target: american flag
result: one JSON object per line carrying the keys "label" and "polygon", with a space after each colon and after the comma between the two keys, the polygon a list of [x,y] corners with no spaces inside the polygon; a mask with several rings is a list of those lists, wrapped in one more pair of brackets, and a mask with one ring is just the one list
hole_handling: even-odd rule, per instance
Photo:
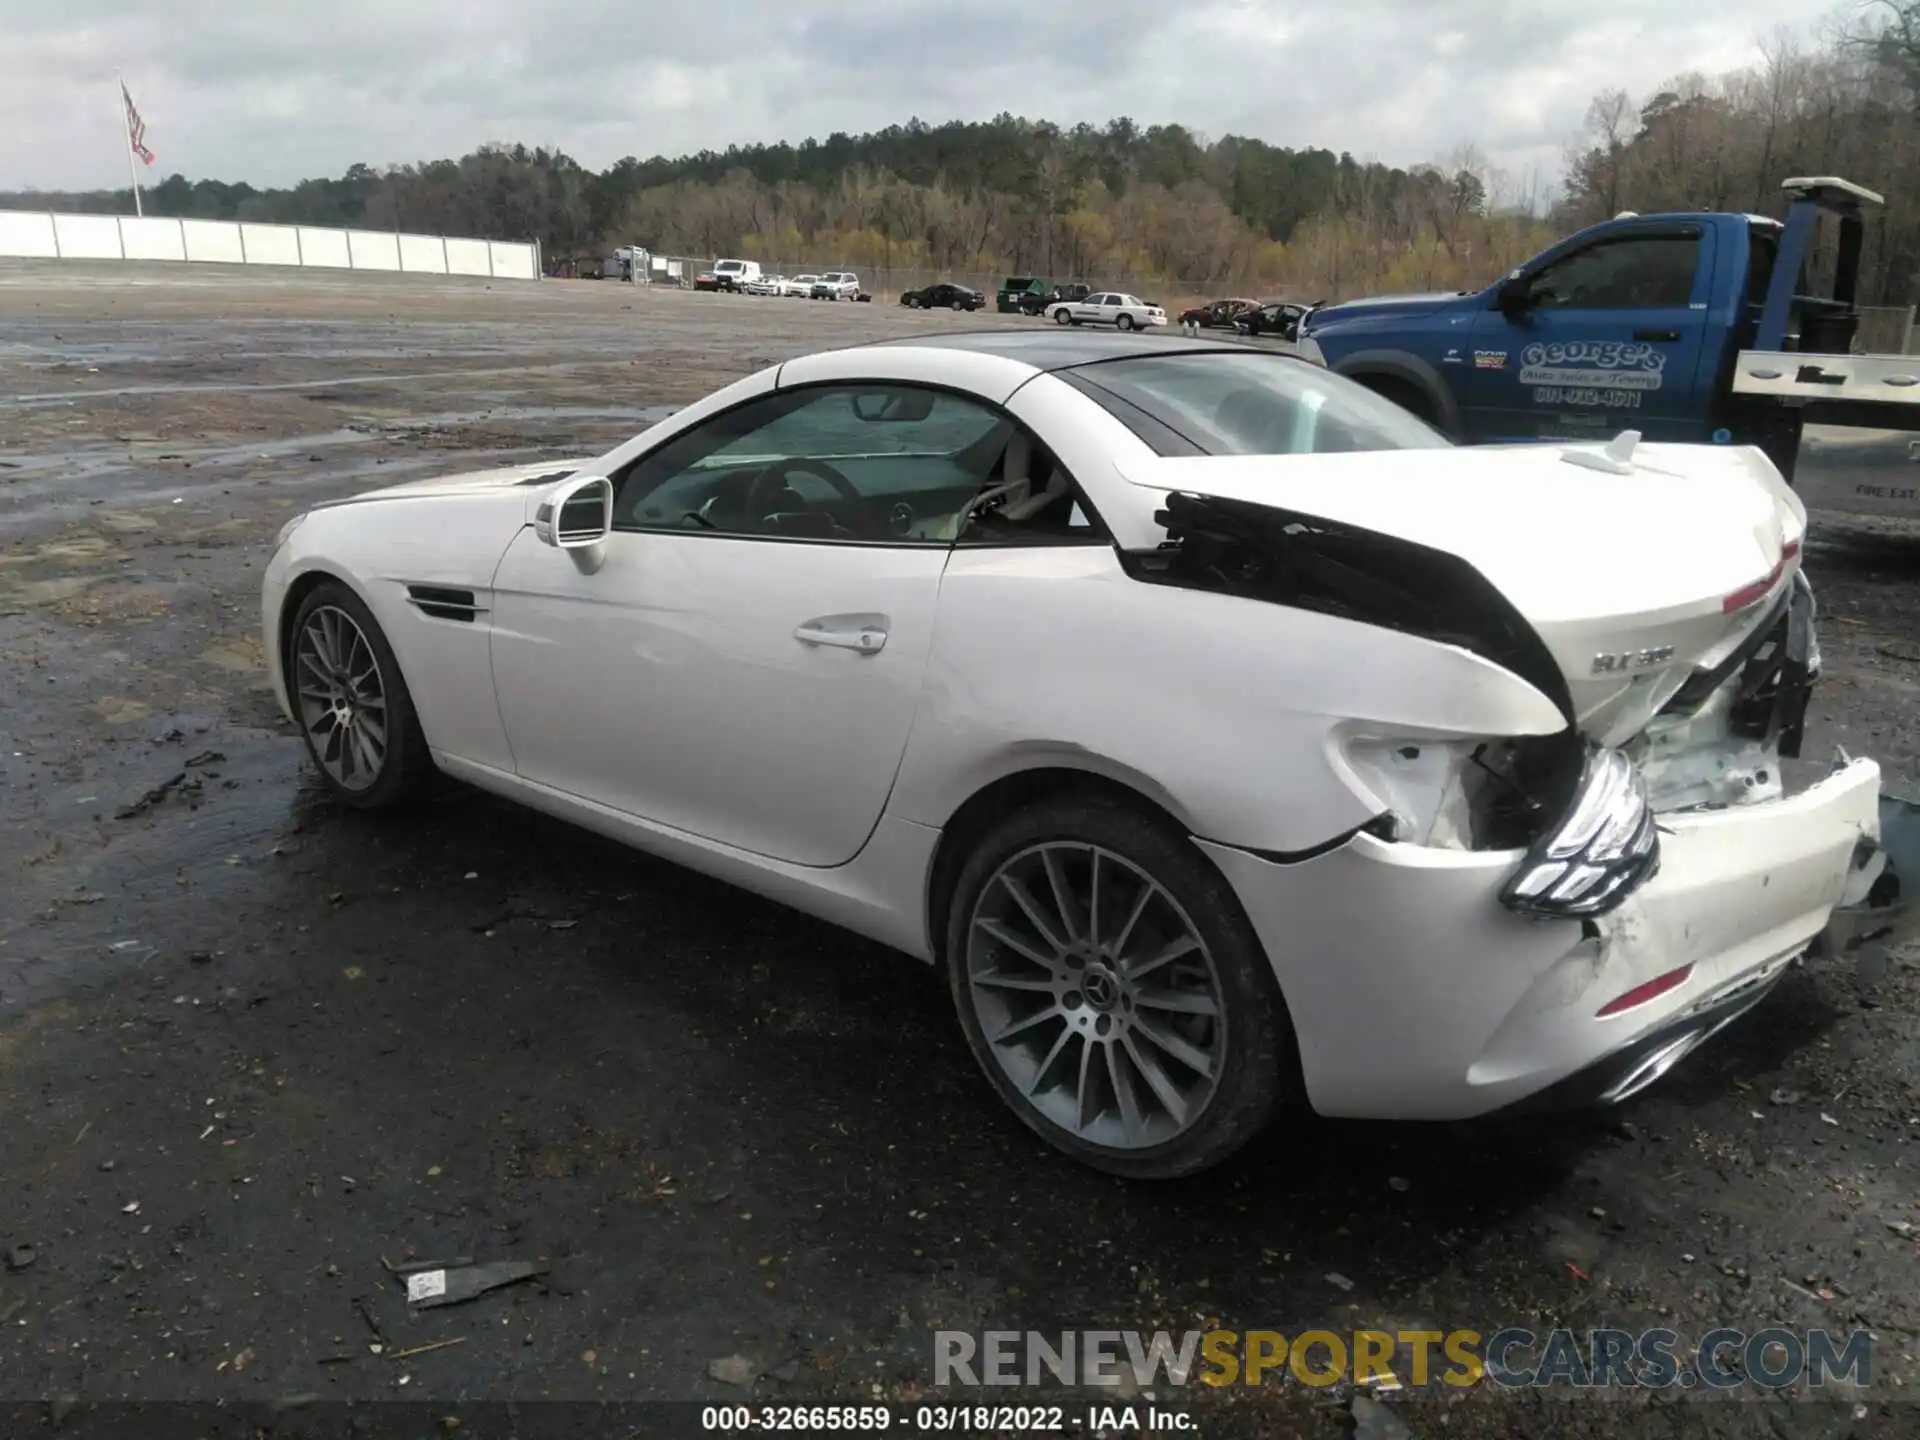
{"label": "american flag", "polygon": [[150,165],[155,162],[155,155],[144,143],[145,123],[139,114],[123,79],[121,83],[125,105],[129,144],[133,152],[139,156],[144,163]]}

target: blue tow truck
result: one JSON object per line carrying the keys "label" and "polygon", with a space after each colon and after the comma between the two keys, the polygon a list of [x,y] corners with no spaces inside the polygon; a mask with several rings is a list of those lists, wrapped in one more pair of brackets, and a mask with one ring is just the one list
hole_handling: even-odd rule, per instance
{"label": "blue tow truck", "polygon": [[[1584,229],[1526,262],[1483,292],[1363,299],[1317,309],[1303,321],[1298,345],[1303,356],[1367,384],[1465,444],[1608,438],[1627,429],[1655,441],[1758,445],[1814,507],[1920,515],[1920,444],[1897,433],[1920,430],[1920,356],[1853,354],[1859,319],[1855,299],[1866,209],[1883,197],[1840,178],[1786,180],[1790,203],[1786,220],[1719,212],[1625,215]],[[1808,425],[1851,427],[1865,439],[1864,465],[1823,465],[1818,438],[1802,439]],[[1815,254],[1824,217],[1837,221],[1836,244]],[[1809,268],[1832,274],[1826,295],[1810,293]]]}

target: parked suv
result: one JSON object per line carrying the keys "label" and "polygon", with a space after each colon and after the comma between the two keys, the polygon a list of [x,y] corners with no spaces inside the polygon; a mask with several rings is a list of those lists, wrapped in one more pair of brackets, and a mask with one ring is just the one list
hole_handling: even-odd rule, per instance
{"label": "parked suv", "polygon": [[825,272],[814,282],[811,298],[835,301],[842,299],[852,301],[859,297],[861,287],[854,272]]}

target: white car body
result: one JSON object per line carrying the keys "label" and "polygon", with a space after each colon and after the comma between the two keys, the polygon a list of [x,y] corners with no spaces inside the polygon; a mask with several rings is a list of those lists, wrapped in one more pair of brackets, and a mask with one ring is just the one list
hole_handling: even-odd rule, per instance
{"label": "white car body", "polygon": [[744,288],[749,295],[776,296],[788,293],[789,281],[784,277],[777,275],[761,275],[747,282]]}
{"label": "white car body", "polygon": [[[285,530],[263,578],[263,627],[273,686],[292,716],[285,661],[299,598],[327,576],[351,587],[387,635],[438,768],[481,787],[749,889],[928,961],[943,954],[942,847],[986,796],[1068,777],[1135,800],[1197,846],[1244,911],[1290,1017],[1306,1102],[1332,1117],[1471,1117],[1588,1080],[1608,1100],[1630,1094],[1752,1003],[1881,872],[1879,769],[1863,758],[1788,793],[1773,743],[1732,733],[1737,669],[1679,716],[1662,708],[1765,630],[1781,648],[1812,604],[1798,573],[1805,512],[1758,449],[1590,444],[1341,451],[1382,421],[1352,384],[1271,352],[1165,338],[1066,335],[1046,330],[898,342],[809,355],[743,378],[601,456],[408,483],[317,508]],[[943,523],[883,488],[960,460],[861,414],[871,386],[997,417],[1010,437],[995,483],[1044,452],[1073,497],[1051,530],[974,539],[969,509]],[[724,481],[779,471],[782,515],[828,513],[762,451],[702,450],[747,408],[840,404],[866,429],[833,458],[886,515],[887,531],[739,534],[710,529]],[[1176,366],[1154,423],[1233,437],[1227,406],[1188,421],[1181,386],[1263,364],[1295,400],[1262,454],[1190,454],[1101,393],[1149,363]],[[1337,555],[1343,533],[1381,551],[1380,600],[1225,592],[1197,548],[1207,525],[1258,533],[1276,554]],[[1594,915],[1528,911],[1515,890],[1587,803],[1607,806],[1589,861],[1658,835],[1658,865]],[[1586,759],[1646,801],[1589,782],[1512,842],[1476,755]],[[599,522],[600,476],[633,490],[632,528]],[[655,474],[706,503],[698,516],[646,508]],[[1498,623],[1426,615],[1475,595]]]}
{"label": "white car body", "polygon": [[1108,324],[1123,328],[1143,328],[1168,325],[1168,318],[1163,307],[1149,305],[1135,296],[1120,292],[1094,292],[1082,300],[1056,303],[1047,312],[1059,324]]}
{"label": "white car body", "polygon": [[809,273],[805,273],[790,279],[786,294],[803,298],[811,298],[813,286],[819,282],[820,276]]}

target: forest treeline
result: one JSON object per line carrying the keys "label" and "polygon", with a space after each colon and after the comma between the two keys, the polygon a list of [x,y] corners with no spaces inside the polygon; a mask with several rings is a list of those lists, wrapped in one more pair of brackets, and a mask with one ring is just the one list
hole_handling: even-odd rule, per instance
{"label": "forest treeline", "polygon": [[[1235,134],[1211,140],[1178,124],[1142,126],[1127,118],[1069,127],[1007,114],[983,122],[909,123],[874,132],[620,162],[596,173],[557,150],[492,144],[460,158],[376,168],[358,163],[342,175],[275,189],[174,175],[142,193],[148,214],[349,226],[540,241],[548,260],[599,255],[622,243],[695,258],[737,253],[772,265],[1026,273],[1327,298],[1379,290],[1463,288],[1483,284],[1570,229],[1624,210],[1731,209],[1780,214],[1783,177],[1842,174],[1887,196],[1869,227],[1862,302],[1907,305],[1920,298],[1920,0],[1882,0],[1855,13],[1853,29],[1801,43],[1783,34],[1763,45],[1760,65],[1726,74],[1679,73],[1649,96],[1608,89],[1593,98],[1582,134],[1568,139],[1564,185],[1550,195],[1532,178],[1504,174],[1473,148],[1404,169],[1318,148],[1294,150]],[[129,191],[0,193],[0,207],[130,212]]]}

